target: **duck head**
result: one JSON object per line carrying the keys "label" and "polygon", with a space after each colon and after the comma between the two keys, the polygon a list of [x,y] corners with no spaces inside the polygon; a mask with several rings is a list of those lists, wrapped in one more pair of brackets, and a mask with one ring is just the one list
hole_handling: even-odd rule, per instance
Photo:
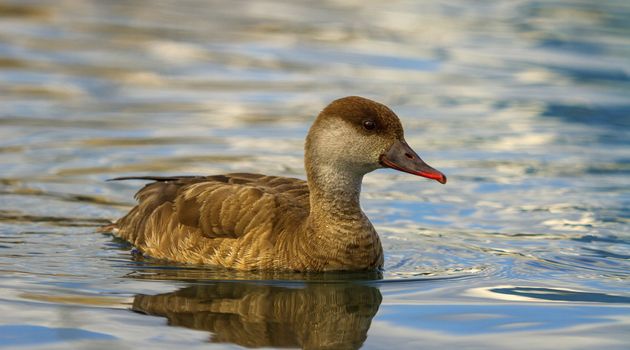
{"label": "duck head", "polygon": [[403,128],[397,115],[384,105],[362,97],[352,96],[336,100],[329,104],[319,115],[311,128],[307,137],[305,158],[308,173],[310,167],[335,167],[335,171],[345,171],[359,175],[363,175],[376,169],[386,167],[435,180],[443,184],[447,181],[445,175],[425,163],[407,143],[404,138]]}

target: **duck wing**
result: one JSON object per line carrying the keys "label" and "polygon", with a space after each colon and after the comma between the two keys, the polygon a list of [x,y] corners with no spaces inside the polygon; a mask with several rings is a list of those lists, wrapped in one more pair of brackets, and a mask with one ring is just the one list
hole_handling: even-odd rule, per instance
{"label": "duck wing", "polygon": [[244,173],[235,173],[226,175],[163,177],[124,177],[111,180],[129,180],[133,179],[154,181],[138,191],[135,197],[139,203],[128,214],[116,222],[117,235],[130,241],[141,250],[147,246],[175,247],[181,244],[182,240],[225,238],[240,238],[251,232],[261,232],[269,234],[278,223],[280,216],[295,220],[306,216],[309,211],[309,190],[306,182],[299,179]]}

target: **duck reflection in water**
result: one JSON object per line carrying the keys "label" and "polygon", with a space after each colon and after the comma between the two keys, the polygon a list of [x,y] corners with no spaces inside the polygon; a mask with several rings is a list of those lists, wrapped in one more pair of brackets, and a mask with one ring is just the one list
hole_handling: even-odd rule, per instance
{"label": "duck reflection in water", "polygon": [[263,285],[251,283],[233,282],[224,282],[208,285],[195,285],[169,293],[154,295],[136,295],[131,310],[145,314],[166,317],[169,325],[208,331],[212,333],[209,341],[219,343],[232,343],[247,347],[294,347],[308,349],[359,349],[366,339],[371,322],[379,307],[382,299],[380,291],[375,287],[357,284],[335,283],[309,283],[299,288]]}

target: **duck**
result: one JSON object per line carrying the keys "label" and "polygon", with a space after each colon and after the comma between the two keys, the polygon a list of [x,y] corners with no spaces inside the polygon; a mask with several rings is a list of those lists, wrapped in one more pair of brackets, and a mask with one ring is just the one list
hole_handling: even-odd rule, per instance
{"label": "duck", "polygon": [[384,262],[383,248],[375,228],[361,208],[360,196],[363,177],[374,170],[389,168],[434,180],[442,184],[447,182],[446,176],[423,161],[405,140],[403,127],[397,115],[385,105],[360,96],[348,96],[333,101],[321,111],[306,135],[304,161],[306,180],[287,177],[248,173],[235,173],[205,176],[129,176],[116,178],[111,181],[130,180],[151,181],[136,193],[137,204],[125,215],[102,230],[130,242],[143,256],[179,263],[209,265],[236,270],[284,270],[301,272],[352,271],[381,270]]}

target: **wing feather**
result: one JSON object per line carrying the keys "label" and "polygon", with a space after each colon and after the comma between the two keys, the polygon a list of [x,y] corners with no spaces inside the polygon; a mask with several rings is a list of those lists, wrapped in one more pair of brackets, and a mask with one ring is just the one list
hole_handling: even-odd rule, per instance
{"label": "wing feather", "polygon": [[243,238],[249,234],[268,234],[276,221],[276,212],[289,208],[305,215],[309,211],[308,187],[305,181],[297,179],[244,173],[201,177],[161,177],[143,178],[157,181],[144,186],[136,195],[139,204],[116,223],[120,236],[131,241],[140,249],[147,245],[177,246],[184,241],[196,240],[209,240],[221,238]]}

